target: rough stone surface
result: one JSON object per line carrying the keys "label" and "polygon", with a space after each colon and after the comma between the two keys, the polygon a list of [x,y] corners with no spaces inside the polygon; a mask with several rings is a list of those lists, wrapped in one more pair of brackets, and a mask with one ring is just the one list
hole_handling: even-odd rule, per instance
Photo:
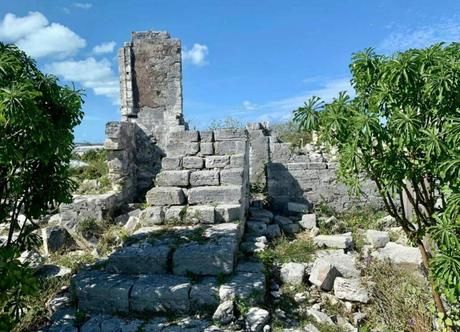
{"label": "rough stone surface", "polygon": [[267,228],[266,232],[266,236],[271,239],[274,239],[280,236],[281,236],[281,231],[279,226],[275,224],[271,225],[268,225]]}
{"label": "rough stone surface", "polygon": [[298,285],[302,284],[305,274],[305,268],[304,264],[300,263],[294,263],[290,262],[292,263],[286,263],[282,265],[280,273],[281,279],[283,283]]}
{"label": "rough stone surface", "polygon": [[224,204],[222,205],[217,205],[215,209],[216,215],[216,222],[229,222],[236,221],[240,220],[242,216],[241,205],[239,204]]}
{"label": "rough stone surface", "polygon": [[244,170],[241,168],[237,168],[239,169],[234,169],[222,170],[220,173],[220,179],[221,185],[240,185],[240,187],[243,183],[243,174]]}
{"label": "rough stone surface", "polygon": [[180,170],[182,171],[163,171],[158,174],[156,178],[156,185],[162,187],[185,187],[189,186],[190,171],[184,170]]}
{"label": "rough stone surface", "polygon": [[156,187],[148,191],[146,195],[146,200],[148,204],[156,206],[181,205],[185,203],[185,196],[181,188],[167,187]]}
{"label": "rough stone surface", "polygon": [[230,157],[228,156],[210,156],[205,158],[205,167],[209,169],[216,168],[223,168],[230,164]]}
{"label": "rough stone surface", "polygon": [[343,250],[329,251],[331,250],[327,250],[318,252],[318,256],[324,261],[335,267],[339,271],[341,275],[347,278],[360,277],[360,272],[356,265],[357,258],[356,255],[349,253],[347,254],[343,253]]}
{"label": "rough stone surface", "polygon": [[411,266],[418,267],[422,264],[422,259],[421,254],[418,248],[409,247],[405,246],[392,242],[388,242],[385,247],[373,253],[373,257],[374,256],[381,259],[389,259],[392,263]]}
{"label": "rough stone surface", "polygon": [[63,251],[72,250],[77,248],[77,244],[69,233],[64,227],[56,225],[57,226],[50,226],[42,229],[42,237],[45,254],[53,253]]}
{"label": "rough stone surface", "polygon": [[171,247],[164,245],[158,245],[154,246],[146,243],[139,246],[129,246],[118,250],[110,256],[107,262],[106,270],[110,272],[129,274],[156,274],[167,273],[167,265],[169,253],[171,252]]}
{"label": "rough stone surface", "polygon": [[190,184],[192,187],[199,186],[217,186],[220,184],[219,179],[219,173],[218,171],[210,170],[204,170],[202,171],[196,171],[191,173],[190,178]]}
{"label": "rough stone surface", "polygon": [[316,227],[316,214],[304,214],[299,222],[300,226],[305,229],[310,230]]}
{"label": "rough stone surface", "polygon": [[246,329],[249,331],[253,332],[257,332],[262,331],[263,328],[270,318],[270,315],[268,311],[264,309],[256,307],[251,307],[245,315],[246,325]]}
{"label": "rough stone surface", "polygon": [[162,160],[162,169],[165,170],[180,170],[181,168],[182,162],[182,158],[180,157],[164,157]]}
{"label": "rough stone surface", "polygon": [[369,300],[369,295],[367,290],[361,282],[361,280],[357,278],[353,279],[346,279],[341,277],[337,277],[334,282],[334,293],[337,298],[344,300],[356,302],[367,303]]}
{"label": "rough stone surface", "polygon": [[235,319],[234,308],[234,304],[233,300],[228,300],[221,303],[220,303],[213,315],[213,320],[225,325],[230,323],[231,322]]}
{"label": "rough stone surface", "polygon": [[187,278],[179,276],[167,275],[153,275],[149,276],[142,276],[137,279],[134,284],[131,291],[130,303],[132,311],[141,313],[146,312],[188,312],[190,309],[190,304],[189,293],[191,289],[191,284]]}
{"label": "rough stone surface", "polygon": [[365,234],[367,243],[371,245],[376,248],[383,248],[390,241],[388,232],[383,231],[371,230],[367,230]]}
{"label": "rough stone surface", "polygon": [[188,198],[189,204],[208,204],[231,203],[239,203],[241,196],[241,186],[217,186],[215,187],[201,187],[191,188],[188,193]]}
{"label": "rough stone surface", "polygon": [[186,221],[190,223],[214,224],[216,220],[215,214],[215,210],[214,206],[201,205],[199,206],[189,206],[186,211]]}
{"label": "rough stone surface", "polygon": [[188,157],[184,157],[183,160],[183,167],[186,169],[200,169],[204,167],[204,162],[203,158],[199,157],[194,157],[190,156]]}
{"label": "rough stone surface", "polygon": [[339,235],[319,235],[315,237],[313,239],[316,245],[320,247],[336,248],[345,249],[349,249],[352,247],[353,243],[351,235],[345,234],[341,234]]}
{"label": "rough stone surface", "polygon": [[216,278],[212,277],[205,277],[197,283],[192,285],[190,294],[191,310],[195,312],[202,310],[214,310],[219,304],[219,291]]}
{"label": "rough stone surface", "polygon": [[321,289],[327,291],[331,290],[333,287],[335,278],[341,276],[341,275],[335,267],[318,257],[315,261],[313,266],[309,277],[309,281]]}

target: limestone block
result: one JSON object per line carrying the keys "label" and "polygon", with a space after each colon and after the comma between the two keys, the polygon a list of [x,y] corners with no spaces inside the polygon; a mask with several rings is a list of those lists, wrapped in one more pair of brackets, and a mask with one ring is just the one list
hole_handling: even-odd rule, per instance
{"label": "limestone block", "polygon": [[402,245],[392,242],[388,242],[384,248],[380,249],[376,252],[372,253],[372,257],[373,256],[380,259],[387,259],[396,264],[406,265],[410,267],[419,267],[422,262],[421,254],[418,248],[410,247]]}
{"label": "limestone block", "polygon": [[57,226],[50,226],[42,229],[42,237],[45,254],[77,249],[77,244],[70,234],[64,227],[56,225]]}
{"label": "limestone block", "polygon": [[240,154],[238,155],[231,155],[230,158],[230,163],[229,168],[244,168],[245,166],[245,159],[244,155]]}
{"label": "limestone block", "polygon": [[313,239],[316,245],[320,247],[336,248],[345,249],[350,249],[353,245],[352,237],[351,234],[339,234],[335,235],[319,235],[315,237]]}
{"label": "limestone block", "polygon": [[215,186],[213,187],[197,187],[191,188],[188,192],[188,198],[189,204],[208,204],[231,203],[239,203],[241,196],[241,186]]}
{"label": "limestone block", "polygon": [[244,154],[246,150],[246,142],[244,141],[238,141],[228,140],[226,141],[219,141],[214,143],[214,150],[216,155],[227,155]]}
{"label": "limestone block", "polygon": [[123,150],[123,147],[121,143],[118,138],[114,138],[114,139],[107,138],[104,142],[104,148],[107,150]]}
{"label": "limestone block", "polygon": [[221,185],[240,185],[240,187],[243,183],[243,174],[244,170],[241,168],[237,168],[233,169],[226,169],[221,171],[220,174],[220,181]]}
{"label": "limestone block", "polygon": [[183,190],[181,188],[171,187],[156,187],[149,190],[146,195],[146,200],[149,205],[157,206],[180,205],[185,204],[186,200]]}
{"label": "limestone block", "polygon": [[299,222],[300,226],[305,229],[310,230],[316,227],[316,214],[304,214]]}
{"label": "limestone block", "polygon": [[204,277],[201,281],[197,283],[192,285],[190,294],[191,310],[195,312],[203,309],[208,311],[213,310],[218,307],[219,303],[219,289],[216,278],[212,277]]}
{"label": "limestone block", "polygon": [[185,187],[189,186],[190,172],[189,170],[174,171],[172,170],[170,171],[162,171],[157,174],[155,181],[157,186],[162,187]]}
{"label": "limestone block", "polygon": [[214,206],[204,205],[199,205],[197,206],[189,206],[186,211],[186,222],[188,223],[192,223],[197,224],[195,223],[210,224],[214,224],[216,219],[215,216],[215,210]]}
{"label": "limestone block", "polygon": [[307,310],[307,314],[313,317],[314,320],[319,323],[326,323],[332,325],[334,325],[334,323],[330,317],[325,313],[321,311],[311,308]]}
{"label": "limestone block", "polygon": [[220,184],[219,177],[220,179],[219,172],[220,171],[210,170],[204,170],[200,171],[195,171],[191,173],[190,178],[190,184],[192,187],[203,186],[217,186]]}
{"label": "limestone block", "polygon": [[367,243],[371,245],[376,248],[383,248],[390,241],[388,232],[384,231],[371,230],[367,230],[365,234]]}
{"label": "limestone block", "polygon": [[189,208],[186,206],[171,206],[167,208],[166,207],[165,216],[165,223],[180,222],[182,222],[185,216],[187,208]]}
{"label": "limestone block", "polygon": [[267,218],[270,223],[273,218],[274,217],[272,212],[268,210],[264,209],[255,208],[251,207],[249,210],[250,215],[252,219],[257,219],[262,220]]}
{"label": "limestone block", "polygon": [[290,262],[292,263],[287,263],[283,264],[281,268],[280,275],[282,282],[287,284],[300,285],[304,282],[303,281],[305,274],[305,268],[304,264],[300,263],[296,263]]}
{"label": "limestone block", "polygon": [[365,303],[369,303],[369,295],[368,291],[359,278],[350,279],[346,279],[341,277],[337,277],[334,282],[334,294],[337,298],[348,301]]}
{"label": "limestone block", "polygon": [[205,158],[205,167],[209,169],[216,168],[223,168],[230,164],[230,157],[228,156],[209,156]]}
{"label": "limestone block", "polygon": [[351,253],[346,254],[341,250],[324,250],[317,252],[317,256],[328,263],[333,266],[339,271],[341,275],[347,278],[352,278],[360,276],[360,272],[356,265],[357,258],[355,254],[349,254]]}
{"label": "limestone block", "polygon": [[213,143],[205,143],[201,142],[200,145],[200,150],[199,154],[204,156],[205,155],[213,155],[214,153],[214,147]]}
{"label": "limestone block", "polygon": [[241,219],[241,205],[239,204],[226,204],[222,205],[217,205],[215,209],[216,215],[216,222],[220,223],[223,222],[227,222],[236,221]]}
{"label": "limestone block", "polygon": [[209,143],[214,141],[214,136],[212,131],[200,131],[200,136],[202,144],[203,143]]}
{"label": "limestone block", "polygon": [[191,285],[188,278],[179,276],[169,275],[152,275],[148,276],[144,275],[139,277],[132,288],[131,295],[131,310],[138,313],[155,312],[174,312],[185,313],[190,310],[190,305],[189,294],[191,289]]}
{"label": "limestone block", "polygon": [[247,135],[246,136],[246,131],[245,129],[235,128],[229,128],[227,129],[222,129],[214,130],[214,137],[215,141],[228,140],[239,140],[246,139]]}
{"label": "limestone block", "polygon": [[267,226],[266,235],[271,240],[276,238],[280,236],[281,236],[281,232],[280,227],[276,224],[272,224],[274,225],[269,225]]}
{"label": "limestone block", "polygon": [[77,274],[73,281],[74,289],[79,301],[79,309],[96,312],[105,312],[109,313],[122,312],[127,313],[129,310],[129,293],[135,279],[127,276],[112,274],[96,270],[81,272]]}
{"label": "limestone block", "polygon": [[163,207],[147,207],[139,212],[138,217],[140,221],[143,226],[149,226],[153,225],[162,224],[164,220],[165,216]]}
{"label": "limestone block", "polygon": [[119,122],[107,122],[106,124],[105,131],[106,137],[111,139],[120,137],[121,130],[121,126]]}
{"label": "limestone block", "polygon": [[261,308],[255,307],[253,307],[249,309],[249,310],[245,315],[246,326],[246,330],[252,332],[260,332],[268,322],[270,318],[270,313],[266,310]]}
{"label": "limestone block", "polygon": [[171,251],[171,247],[164,245],[154,245],[144,244],[140,246],[128,246],[115,251],[108,259],[106,269],[108,272],[128,274],[162,274],[167,273],[167,268],[168,256]]}
{"label": "limestone block", "polygon": [[173,272],[177,275],[186,275],[190,273],[197,275],[208,275],[229,274],[233,272],[234,265],[237,249],[237,243],[236,239],[233,241],[229,241],[218,243],[211,242],[202,244],[198,243],[191,243],[183,245],[177,248],[173,256]]}
{"label": "limestone block", "polygon": [[247,221],[246,225],[248,232],[257,236],[264,235],[265,235],[267,230],[267,225],[263,222],[254,220],[250,220],[248,221]]}
{"label": "limestone block", "polygon": [[219,294],[221,301],[224,301],[236,298],[241,298],[247,300],[251,306],[260,303],[264,303],[266,291],[266,278],[263,272],[238,272],[238,270],[230,280],[230,281],[222,285],[219,290]]}
{"label": "limestone block", "polygon": [[187,142],[198,142],[199,140],[199,132],[197,131],[173,131],[169,133],[168,137],[169,141],[174,143]]}
{"label": "limestone block", "polygon": [[221,303],[220,303],[218,307],[215,311],[212,317],[214,321],[218,322],[225,325],[230,323],[235,319],[234,306],[234,301],[232,300],[228,300]]}
{"label": "limestone block", "polygon": [[309,281],[321,289],[326,291],[330,291],[333,287],[335,278],[341,276],[341,275],[336,268],[324,260],[317,258],[314,263],[310,274]]}
{"label": "limestone block", "polygon": [[181,168],[182,162],[182,158],[180,157],[164,157],[162,160],[162,169],[165,170],[180,170]]}
{"label": "limestone block", "polygon": [[193,142],[189,143],[185,142],[179,142],[177,143],[168,143],[165,148],[167,156],[170,157],[179,157],[189,155],[195,155],[199,152],[200,148],[200,143],[198,142]]}
{"label": "limestone block", "polygon": [[202,169],[204,165],[204,162],[203,158],[199,157],[192,156],[188,156],[183,158],[183,168],[188,169]]}

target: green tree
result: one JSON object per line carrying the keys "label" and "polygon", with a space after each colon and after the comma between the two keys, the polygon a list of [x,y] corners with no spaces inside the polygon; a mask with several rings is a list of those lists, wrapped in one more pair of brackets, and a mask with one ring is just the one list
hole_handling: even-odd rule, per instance
{"label": "green tree", "polygon": [[4,224],[7,230],[6,239],[0,243],[0,329],[4,329],[18,319],[22,309],[21,304],[36,288],[27,265],[19,262],[18,257],[21,251],[30,249],[37,245],[38,237],[34,231],[38,228],[35,221],[41,217],[51,207],[58,203],[71,201],[71,193],[76,184],[69,178],[69,163],[73,147],[73,128],[80,123],[83,115],[81,111],[82,98],[80,93],[71,88],[59,86],[56,77],[45,75],[38,70],[34,61],[12,44],[0,44],[0,224]]}
{"label": "green tree", "polygon": [[[346,92],[342,92],[331,103],[324,103],[317,97],[312,98],[294,112],[294,120],[306,131],[317,130],[321,142],[338,148],[339,164],[338,176],[356,193],[360,194],[360,184],[363,176],[374,181],[389,213],[398,221],[408,236],[420,248],[425,268],[432,273],[432,292],[438,311],[444,316],[445,310],[439,294],[441,290],[453,305],[457,303],[460,293],[460,130],[460,44],[453,43],[449,45],[437,44],[425,49],[413,49],[389,56],[378,55],[371,49],[354,54],[350,66],[355,97],[351,98]],[[405,195],[414,211],[413,219],[404,214]],[[426,237],[435,250],[428,250]]]}

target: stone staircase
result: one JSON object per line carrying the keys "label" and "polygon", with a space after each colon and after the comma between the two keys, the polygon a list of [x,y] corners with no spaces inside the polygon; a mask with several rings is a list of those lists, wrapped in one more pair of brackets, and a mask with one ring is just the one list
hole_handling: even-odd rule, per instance
{"label": "stone staircase", "polygon": [[226,130],[217,132],[205,132],[187,131],[171,133],[166,157],[162,159],[162,169],[155,179],[155,186],[146,195],[147,207],[139,213],[141,227],[125,242],[124,246],[112,254],[96,268],[81,272],[73,278],[73,285],[79,310],[91,313],[134,315],[155,314],[174,314],[189,315],[195,313],[213,313],[220,303],[236,297],[254,304],[264,300],[266,283],[262,264],[248,261],[237,262],[239,246],[244,232],[248,198],[247,169],[245,160],[247,145],[245,132],[236,130]]}

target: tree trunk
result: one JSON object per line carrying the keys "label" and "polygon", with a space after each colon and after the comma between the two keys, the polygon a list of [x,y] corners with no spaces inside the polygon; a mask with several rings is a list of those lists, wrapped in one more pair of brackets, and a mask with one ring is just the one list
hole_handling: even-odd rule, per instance
{"label": "tree trunk", "polygon": [[[440,296],[438,292],[437,292],[434,284],[433,281],[429,280],[432,296],[433,298],[438,312],[444,314],[445,317],[446,312]],[[421,254],[424,267],[427,273],[429,270],[429,256],[422,241],[421,240],[417,240],[418,244],[418,247]]]}

